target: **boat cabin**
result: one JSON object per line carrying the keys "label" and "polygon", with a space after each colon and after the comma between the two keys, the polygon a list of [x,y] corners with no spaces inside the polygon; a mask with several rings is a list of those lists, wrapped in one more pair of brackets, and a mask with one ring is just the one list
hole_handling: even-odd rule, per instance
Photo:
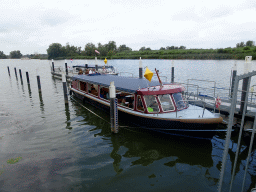
{"label": "boat cabin", "polygon": [[98,75],[96,76],[84,75],[73,76],[73,78],[71,86],[72,90],[78,93],[90,96],[90,97],[96,101],[106,101],[102,103],[110,102],[109,93],[109,88],[110,82],[114,81],[116,89],[116,95],[117,103],[119,108],[127,109],[143,113],[166,113],[178,111],[182,110],[188,107],[187,103],[183,100],[183,93],[186,89],[182,86],[177,84],[165,84],[161,87],[158,81],[151,81],[150,83],[145,79],[140,79],[124,77],[108,75]]}

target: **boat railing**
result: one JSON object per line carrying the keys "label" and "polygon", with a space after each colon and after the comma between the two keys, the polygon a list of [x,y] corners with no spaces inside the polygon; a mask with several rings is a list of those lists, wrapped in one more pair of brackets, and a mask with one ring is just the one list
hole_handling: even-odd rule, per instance
{"label": "boat railing", "polygon": [[[188,108],[189,104],[192,104],[202,106],[202,108],[203,108],[201,117],[203,118],[205,109],[206,109],[206,105],[208,104],[212,104],[210,103],[208,103],[204,100],[195,100],[189,99],[191,100],[181,100],[177,102],[179,106],[179,103],[183,104],[184,102],[185,104]],[[178,116],[178,110],[176,110],[176,119]],[[214,114],[215,112],[215,104],[214,106]],[[200,105],[198,104],[194,104],[197,103],[201,103]]]}

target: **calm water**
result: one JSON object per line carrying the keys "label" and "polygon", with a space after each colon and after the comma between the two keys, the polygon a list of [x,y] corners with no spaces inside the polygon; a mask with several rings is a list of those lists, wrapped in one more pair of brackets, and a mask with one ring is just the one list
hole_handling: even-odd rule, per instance
{"label": "calm water", "polygon": [[[80,102],[69,100],[69,105],[64,105],[62,82],[51,77],[50,70],[51,61],[29,60],[0,60],[0,89],[0,191],[108,191],[216,191],[218,186],[225,135],[218,134],[209,139],[198,139],[143,132],[138,132],[132,129],[121,129],[118,135],[110,134],[109,115],[89,105],[84,105],[105,119],[98,118],[83,107]],[[174,62],[176,81],[183,82],[188,78],[211,80],[215,80],[220,87],[229,87],[230,71],[235,61],[200,61],[180,60]],[[234,191],[241,191],[248,149],[243,145],[240,155],[233,188]],[[120,71],[129,71],[138,77],[138,60],[114,60],[107,63],[115,66]],[[165,76],[170,77],[171,62],[167,60],[143,60],[143,66],[148,66],[152,71],[156,67]],[[236,139],[232,137],[224,182],[224,190],[228,188],[235,156],[236,146]],[[246,178],[245,189],[248,190],[255,186],[256,182],[255,161],[255,150],[252,154],[248,172]],[[41,76],[42,94],[39,94],[36,81],[36,74]],[[23,71],[23,84],[20,80],[19,71],[17,80],[14,73],[14,67]],[[243,73],[243,61],[238,61],[238,74]],[[29,71],[31,86],[27,85],[25,71]],[[55,66],[63,66],[65,61],[56,61]],[[84,64],[85,61],[76,61],[72,64]],[[11,77],[8,76],[7,66],[10,67]],[[94,64],[94,60],[88,62]],[[69,66],[73,65],[68,61]]]}

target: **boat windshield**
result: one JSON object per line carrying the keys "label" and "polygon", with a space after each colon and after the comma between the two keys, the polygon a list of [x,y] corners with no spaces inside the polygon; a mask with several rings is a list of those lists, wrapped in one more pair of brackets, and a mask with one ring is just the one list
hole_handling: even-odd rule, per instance
{"label": "boat windshield", "polygon": [[146,104],[148,112],[153,112],[151,113],[158,112],[159,112],[159,108],[158,103],[156,99],[156,96],[154,95],[145,95],[144,97]]}
{"label": "boat windshield", "polygon": [[158,95],[158,97],[160,101],[163,111],[172,111],[174,110],[174,106],[171,99],[169,94],[164,94],[166,95]]}
{"label": "boat windshield", "polygon": [[181,93],[174,93],[173,96],[175,102],[178,110],[183,109],[187,106],[186,105],[184,101]]}

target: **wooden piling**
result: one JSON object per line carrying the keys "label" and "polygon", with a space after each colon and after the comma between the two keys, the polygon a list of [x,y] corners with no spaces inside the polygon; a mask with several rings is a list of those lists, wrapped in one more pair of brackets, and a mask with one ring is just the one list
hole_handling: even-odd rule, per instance
{"label": "wooden piling", "polygon": [[171,76],[171,83],[174,83],[174,61],[172,61],[172,65]]}
{"label": "wooden piling", "polygon": [[142,79],[143,77],[142,72],[143,74],[143,68],[142,70],[143,66],[142,68],[142,61],[140,56],[139,67],[139,78]]}
{"label": "wooden piling", "polygon": [[10,73],[9,66],[7,66],[9,77],[10,75]]}
{"label": "wooden piling", "polygon": [[40,77],[41,76],[37,75],[37,81],[38,87],[38,91],[41,92],[41,88]]}
{"label": "wooden piling", "polygon": [[232,73],[232,77],[231,88],[231,96],[230,94],[231,98],[232,98],[234,86],[235,78],[237,74],[237,66],[236,61],[235,61]]}
{"label": "wooden piling", "polygon": [[19,71],[21,83],[23,81],[22,77],[22,73],[20,68]]}
{"label": "wooden piling", "polygon": [[28,71],[27,73],[26,71],[27,84],[30,84],[29,77]]}
{"label": "wooden piling", "polygon": [[62,78],[63,88],[64,98],[65,104],[68,104],[68,100],[67,89],[66,77],[65,73],[62,73]]}
{"label": "wooden piling", "polygon": [[14,67],[15,75],[17,79],[17,74],[16,67]]}
{"label": "wooden piling", "polygon": [[54,63],[53,58],[52,61],[52,71],[55,72]]}
{"label": "wooden piling", "polygon": [[65,65],[66,75],[68,75],[68,71],[67,62],[65,59]]}

